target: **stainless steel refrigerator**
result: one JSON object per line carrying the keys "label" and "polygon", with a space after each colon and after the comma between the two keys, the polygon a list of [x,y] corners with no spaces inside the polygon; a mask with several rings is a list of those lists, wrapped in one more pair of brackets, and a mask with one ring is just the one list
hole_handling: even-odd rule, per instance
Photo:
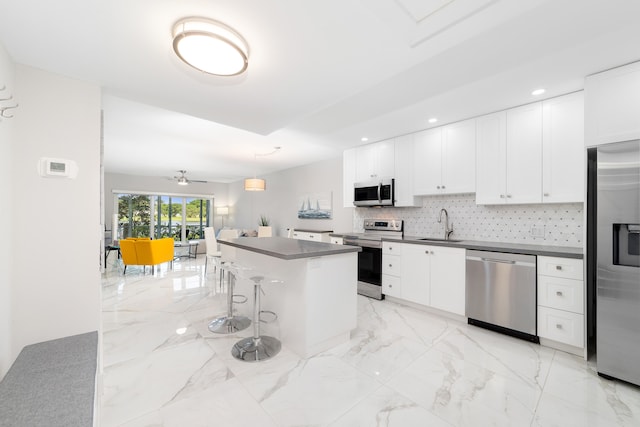
{"label": "stainless steel refrigerator", "polygon": [[597,150],[596,243],[597,247],[596,298],[596,336],[597,370],[600,375],[611,377],[640,385],[640,140],[601,145]]}

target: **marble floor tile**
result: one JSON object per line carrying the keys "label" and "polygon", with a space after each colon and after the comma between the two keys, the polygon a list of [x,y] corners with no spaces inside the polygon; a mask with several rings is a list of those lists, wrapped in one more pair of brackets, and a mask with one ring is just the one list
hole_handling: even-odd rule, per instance
{"label": "marble floor tile", "polygon": [[[640,426],[640,387],[598,377],[594,363],[568,354],[469,325],[463,322],[390,301],[358,297],[358,323],[349,341],[312,358],[302,359],[285,346],[275,358],[259,363],[247,363],[232,358],[231,349],[237,341],[254,333],[251,328],[229,335],[211,333],[207,326],[212,319],[226,312],[226,293],[216,274],[204,272],[204,255],[195,260],[181,259],[152,273],[132,268],[124,276],[116,258],[112,256],[102,282],[102,336],[103,390],[100,413],[102,427],[185,426],[277,427],[284,426],[537,426]],[[279,338],[279,323],[262,324],[262,331]],[[251,301],[236,307],[236,314],[250,314]]]}
{"label": "marble floor tile", "polygon": [[333,427],[420,427],[426,426],[433,427],[451,427],[452,425],[414,402],[389,388],[383,386],[371,394],[366,396],[363,400],[334,422],[329,425]]}
{"label": "marble floor tile", "polygon": [[465,426],[478,425],[478,420],[485,420],[488,425],[530,425],[541,391],[527,382],[506,377],[464,359],[460,359],[453,355],[432,349],[407,367],[403,372],[387,383],[389,387],[419,404],[454,425]]}

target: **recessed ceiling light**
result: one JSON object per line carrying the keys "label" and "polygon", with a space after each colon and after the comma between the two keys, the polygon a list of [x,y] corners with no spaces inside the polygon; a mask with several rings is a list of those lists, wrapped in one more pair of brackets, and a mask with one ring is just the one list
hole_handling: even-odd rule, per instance
{"label": "recessed ceiling light", "polygon": [[209,74],[220,76],[232,76],[237,75],[245,71],[248,65],[248,46],[245,40],[236,31],[222,23],[205,18],[190,17],[182,19],[175,24],[173,30],[173,48],[180,59],[192,67]]}
{"label": "recessed ceiling light", "polygon": [[435,123],[439,120],[437,118],[433,117],[428,119],[428,123]]}
{"label": "recessed ceiling light", "polygon": [[538,88],[540,89],[533,90],[531,93],[531,95],[536,96],[544,94],[547,91],[543,88]]}
{"label": "recessed ceiling light", "polygon": [[361,140],[363,142],[367,142],[369,139],[366,137],[362,137]]}

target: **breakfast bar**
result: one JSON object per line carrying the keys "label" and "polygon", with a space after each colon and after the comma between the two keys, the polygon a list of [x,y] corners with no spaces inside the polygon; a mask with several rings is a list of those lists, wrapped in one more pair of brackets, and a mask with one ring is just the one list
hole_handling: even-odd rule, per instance
{"label": "breakfast bar", "polygon": [[348,340],[351,332],[356,326],[357,308],[357,254],[362,248],[278,237],[254,238],[245,237],[221,241],[222,261],[235,263],[242,271],[236,285],[235,293],[252,294],[249,277],[256,275],[283,281],[263,286],[262,308],[277,314],[282,344],[303,358],[310,357]]}

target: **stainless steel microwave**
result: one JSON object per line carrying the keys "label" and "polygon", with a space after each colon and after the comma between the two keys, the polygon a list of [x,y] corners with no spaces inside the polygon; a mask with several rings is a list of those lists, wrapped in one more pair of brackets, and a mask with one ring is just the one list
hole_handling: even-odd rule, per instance
{"label": "stainless steel microwave", "polygon": [[382,179],[380,180],[354,184],[354,206],[394,206],[394,179]]}

